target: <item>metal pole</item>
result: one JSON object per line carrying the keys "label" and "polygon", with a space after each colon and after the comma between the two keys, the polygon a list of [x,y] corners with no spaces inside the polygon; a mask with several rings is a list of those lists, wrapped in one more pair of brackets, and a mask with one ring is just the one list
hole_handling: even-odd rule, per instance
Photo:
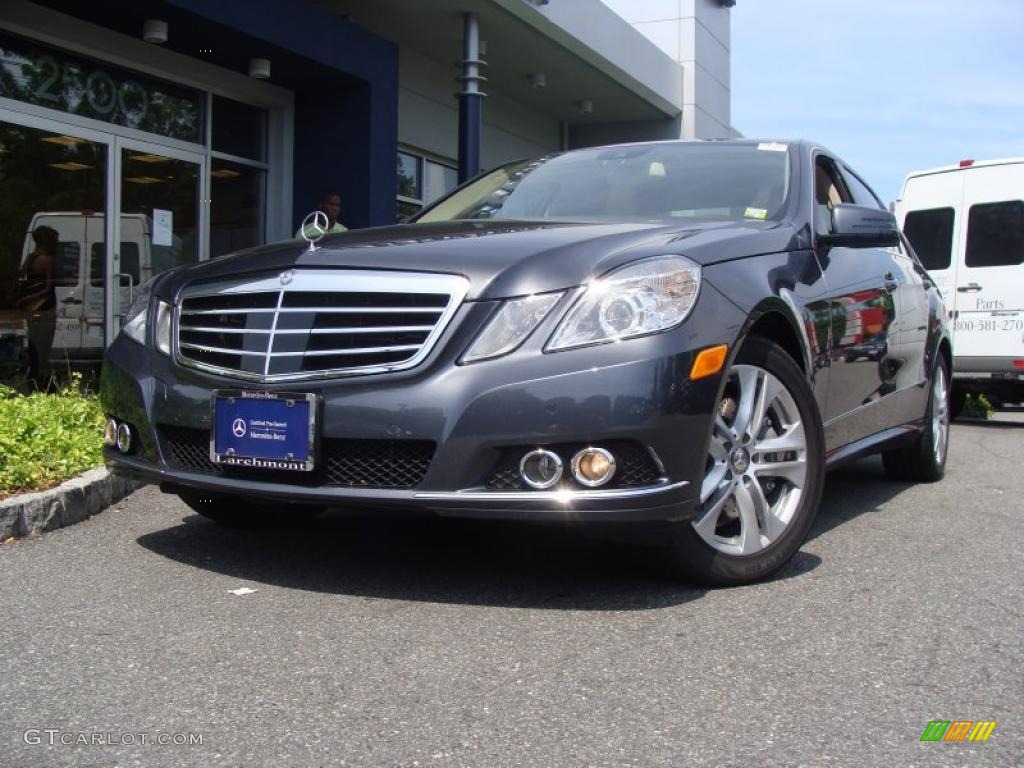
{"label": "metal pole", "polygon": [[458,179],[461,183],[477,175],[480,170],[480,155],[482,124],[482,100],[487,95],[480,90],[480,83],[487,81],[479,72],[487,64],[479,58],[479,26],[476,14],[464,13],[464,42],[463,59],[457,63],[462,69],[462,74],[456,79],[463,85],[459,94]]}

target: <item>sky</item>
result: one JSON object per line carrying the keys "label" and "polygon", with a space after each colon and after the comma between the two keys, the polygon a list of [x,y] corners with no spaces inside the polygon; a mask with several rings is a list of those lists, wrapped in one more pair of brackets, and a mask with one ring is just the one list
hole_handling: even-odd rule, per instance
{"label": "sky", "polygon": [[857,171],[886,203],[898,198],[904,176],[908,171],[953,164],[969,157],[976,160],[1024,156],[1024,0],[739,0],[731,12],[731,48],[732,124],[747,137],[807,138],[824,144]]}

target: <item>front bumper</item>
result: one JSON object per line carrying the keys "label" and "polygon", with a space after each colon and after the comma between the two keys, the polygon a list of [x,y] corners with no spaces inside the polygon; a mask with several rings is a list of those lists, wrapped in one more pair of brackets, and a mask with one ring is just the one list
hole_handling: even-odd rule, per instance
{"label": "front bumper", "polygon": [[[346,379],[246,388],[313,392],[321,397],[320,436],[323,441],[418,441],[435,445],[428,466],[412,488],[331,485],[311,477],[222,472],[213,467],[183,466],[173,456],[166,437],[168,430],[210,431],[210,391],[238,386],[238,382],[178,366],[166,357],[121,337],[109,348],[100,392],[106,413],[133,425],[140,439],[132,456],[105,449],[106,466],[114,473],[143,481],[247,497],[332,506],[416,508],[440,514],[491,518],[628,521],[678,520],[692,518],[706,459],[706,445],[720,381],[718,376],[692,382],[687,377],[696,351],[710,345],[733,342],[743,318],[733,305],[707,285],[694,316],[676,330],[624,342],[549,354],[541,350],[549,330],[541,327],[521,349],[502,359],[458,366],[458,357],[487,315],[482,306],[469,306],[424,364],[415,370]],[[488,481],[510,455],[544,446],[614,444],[616,440],[648,451],[658,471],[639,485],[589,490],[568,482],[548,492],[495,487]]]}

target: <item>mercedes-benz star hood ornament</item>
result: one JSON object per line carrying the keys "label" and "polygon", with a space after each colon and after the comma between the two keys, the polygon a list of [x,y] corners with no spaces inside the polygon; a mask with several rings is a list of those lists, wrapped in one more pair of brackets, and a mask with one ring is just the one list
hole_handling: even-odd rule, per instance
{"label": "mercedes-benz star hood ornament", "polygon": [[308,252],[317,250],[316,243],[320,241],[327,232],[329,222],[325,212],[318,210],[307,215],[303,220],[300,230],[302,236],[309,244]]}

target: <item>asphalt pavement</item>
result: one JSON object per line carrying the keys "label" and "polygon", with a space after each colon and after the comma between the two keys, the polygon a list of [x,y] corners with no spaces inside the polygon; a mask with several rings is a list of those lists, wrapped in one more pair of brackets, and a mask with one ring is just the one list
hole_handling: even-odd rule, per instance
{"label": "asphalt pavement", "polygon": [[[797,558],[772,581],[739,589],[707,590],[668,581],[650,566],[644,550],[584,536],[574,528],[331,514],[300,528],[268,533],[230,532],[195,515],[175,498],[148,487],[82,524],[0,547],[0,766],[679,766],[1007,766],[1024,764],[1024,474],[1021,470],[1024,413],[999,413],[992,422],[954,425],[947,478],[936,485],[887,482],[876,458],[830,473],[819,519]],[[997,721],[988,742],[920,742],[932,720]]]}

